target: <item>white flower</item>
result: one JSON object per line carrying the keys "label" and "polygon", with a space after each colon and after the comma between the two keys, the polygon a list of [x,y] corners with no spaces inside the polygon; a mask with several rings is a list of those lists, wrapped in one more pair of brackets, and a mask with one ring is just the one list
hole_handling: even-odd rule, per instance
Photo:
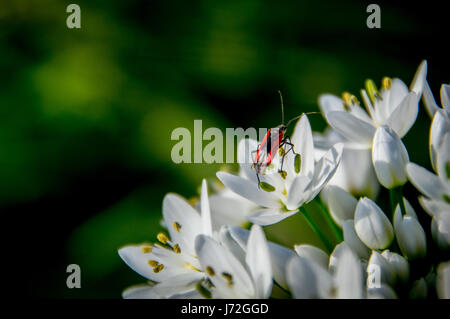
{"label": "white flower", "polygon": [[406,211],[406,215],[402,215],[401,210],[399,205],[397,205],[394,215],[394,227],[398,245],[404,256],[410,259],[420,258],[425,256],[426,252],[426,235],[421,225],[417,219],[416,213],[413,208],[407,200],[403,198]]}
{"label": "white flower", "polygon": [[242,177],[223,172],[218,172],[217,176],[223,184],[239,195],[252,201],[262,207],[248,216],[248,220],[259,225],[268,225],[276,223],[298,212],[299,207],[313,200],[333,175],[341,159],[343,144],[338,144],[332,147],[317,163],[314,159],[314,149],[311,129],[308,119],[305,114],[299,121],[295,128],[292,138],[294,149],[298,156],[292,152],[288,152],[284,159],[283,172],[279,173],[280,159],[278,153],[272,161],[272,168],[268,167],[265,174],[260,176],[261,182],[258,186],[255,170],[251,168],[253,161],[251,152],[257,149],[258,145],[256,141],[250,140],[242,140],[238,147],[238,157],[246,159],[241,162],[241,170],[245,173]]}
{"label": "white flower", "polygon": [[356,208],[354,221],[356,234],[366,246],[374,250],[387,248],[391,243],[393,239],[393,228],[389,220],[377,204],[368,198],[360,198]]}
{"label": "white flower", "polygon": [[201,199],[201,215],[180,196],[173,194],[166,195],[163,201],[163,215],[170,237],[162,233],[157,236],[161,244],[151,244],[131,245],[119,249],[119,254],[126,264],[139,274],[157,284],[153,286],[133,288],[124,292],[124,297],[150,297],[167,298],[176,295],[185,294],[192,296],[199,296],[195,291],[196,284],[205,279],[206,275],[203,271],[196,255],[194,244],[196,237],[201,234],[211,236],[212,232],[211,225],[211,220],[205,179],[203,181]]}
{"label": "white flower", "polygon": [[380,126],[376,131],[373,142],[372,153],[372,159],[376,174],[380,183],[385,187],[389,189],[402,185],[407,181],[407,178],[405,169],[406,165],[409,161],[409,157],[406,149],[401,140],[393,130],[386,126]]}
{"label": "white flower", "polygon": [[426,212],[432,216],[432,234],[435,241],[441,249],[450,249],[450,147],[450,124],[446,123],[445,117],[440,120],[436,120],[443,114],[440,110],[435,113],[431,131],[430,142],[431,154],[436,154],[431,156],[433,165],[437,175],[414,163],[409,163],[406,168],[409,179],[414,186],[425,196],[419,197],[419,201]]}
{"label": "white flower", "polygon": [[364,111],[355,97],[347,93],[340,99],[337,97],[329,94],[321,95],[321,100],[320,107],[328,122],[336,131],[348,139],[358,144],[363,148],[371,148],[373,136],[377,127],[385,125],[395,131],[398,136],[403,137],[409,130],[415,121],[418,113],[418,103],[424,86],[427,69],[427,64],[424,60],[420,65],[412,82],[410,90],[407,87],[400,79],[393,79],[385,78],[382,82],[382,89],[378,92],[372,80],[366,81],[366,90],[361,91],[362,96],[367,112]]}
{"label": "white flower", "polygon": [[261,227],[257,225],[253,225],[248,240],[248,245],[245,260],[245,264],[243,264],[225,247],[211,237],[203,235],[198,236],[195,242],[196,251],[202,268],[206,270],[209,279],[213,285],[211,289],[212,295],[219,298],[256,298],[258,299],[267,298],[271,295],[272,287],[272,274],[269,251],[265,236]]}

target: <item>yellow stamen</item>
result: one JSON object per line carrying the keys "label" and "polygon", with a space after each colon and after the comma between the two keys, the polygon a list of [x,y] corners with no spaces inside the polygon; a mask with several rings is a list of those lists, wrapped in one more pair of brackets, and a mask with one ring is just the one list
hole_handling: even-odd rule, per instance
{"label": "yellow stamen", "polygon": [[159,265],[153,268],[154,273],[158,273],[160,272],[164,269],[164,265],[162,264]]}
{"label": "yellow stamen", "polygon": [[174,249],[175,253],[180,254],[181,252],[181,250],[178,244],[175,244],[173,247],[173,251]]}
{"label": "yellow stamen", "polygon": [[153,260],[148,260],[148,264],[152,267],[157,267],[159,264],[157,261]]}
{"label": "yellow stamen", "polygon": [[159,233],[157,236],[158,241],[159,241],[164,244],[166,244],[169,239],[164,233]]}
{"label": "yellow stamen", "polygon": [[174,222],[173,225],[174,229],[178,232],[180,232],[180,230],[182,227],[178,222]]}
{"label": "yellow stamen", "polygon": [[391,88],[391,82],[392,84],[391,78],[387,77],[384,77],[382,80],[382,88],[388,90]]}
{"label": "yellow stamen", "polygon": [[145,245],[141,247],[142,254],[143,253],[151,253],[152,251],[152,246],[150,245]]}
{"label": "yellow stamen", "polygon": [[206,270],[207,274],[212,277],[216,274],[215,273],[212,267],[208,266],[207,266],[205,270]]}
{"label": "yellow stamen", "polygon": [[359,105],[360,103],[356,96],[348,92],[344,92],[343,94],[342,92],[342,98],[344,102],[344,108],[347,108],[345,109],[350,110],[350,107],[355,104],[357,104]]}
{"label": "yellow stamen", "polygon": [[287,172],[285,171],[279,171],[280,176],[284,179],[286,179],[287,175]]}

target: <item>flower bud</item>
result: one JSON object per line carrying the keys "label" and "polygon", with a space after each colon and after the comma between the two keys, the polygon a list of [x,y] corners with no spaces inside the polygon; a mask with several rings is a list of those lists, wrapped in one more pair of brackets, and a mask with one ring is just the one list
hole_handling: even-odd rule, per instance
{"label": "flower bud", "polygon": [[394,227],[398,245],[404,256],[410,259],[420,258],[425,256],[426,252],[426,235],[421,225],[417,219],[417,217],[413,208],[407,200],[403,198],[407,215],[402,216],[401,210],[399,204],[395,210],[394,219]]}
{"label": "flower bud", "polygon": [[354,213],[357,202],[356,198],[354,197],[342,188],[338,186],[332,185],[328,185],[322,190],[322,194],[323,198],[326,203],[331,215],[333,219],[338,225],[342,226],[342,222],[354,218]]}
{"label": "flower bud", "polygon": [[364,259],[366,260],[369,258],[370,254],[370,249],[366,247],[362,241],[361,241],[356,233],[354,226],[354,221],[352,220],[346,220],[342,222],[343,230],[344,242],[357,253],[359,257]]}
{"label": "flower bud", "polygon": [[381,254],[376,251],[372,251],[372,254],[369,260],[368,267],[372,272],[372,282],[368,283],[370,289],[370,285],[379,286],[381,285],[381,282],[386,284],[391,285],[395,284],[396,278],[396,273],[393,267]]}
{"label": "flower bud", "polygon": [[370,248],[376,250],[387,248],[391,243],[394,235],[392,226],[389,220],[375,202],[366,197],[360,199],[356,207],[354,223],[355,225],[355,230],[358,236],[365,245]]}
{"label": "flower bud", "polygon": [[405,170],[406,165],[409,161],[409,157],[406,149],[398,135],[390,128],[386,126],[380,126],[376,131],[373,139],[372,156],[372,160],[378,180],[385,187],[389,189],[402,185],[407,181],[406,168]]}
{"label": "flower bud", "polygon": [[389,250],[384,250],[381,255],[385,258],[394,269],[396,273],[398,278],[403,282],[407,282],[409,278],[410,270],[409,264],[406,259],[402,256],[394,252],[390,252]]}

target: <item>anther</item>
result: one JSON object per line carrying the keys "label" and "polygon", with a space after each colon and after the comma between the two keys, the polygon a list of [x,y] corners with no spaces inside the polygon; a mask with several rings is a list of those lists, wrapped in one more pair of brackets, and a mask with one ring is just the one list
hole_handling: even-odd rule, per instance
{"label": "anther", "polygon": [[164,244],[166,244],[169,239],[168,239],[167,235],[166,235],[163,233],[159,233],[157,236],[158,241],[159,241]]}
{"label": "anther", "polygon": [[159,264],[157,261],[153,260],[148,260],[148,264],[152,267],[157,267]]}
{"label": "anther", "polygon": [[152,246],[150,245],[143,245],[141,248],[141,252],[144,253],[151,253],[152,251]]}
{"label": "anther", "polygon": [[181,250],[178,244],[175,244],[173,247],[173,251],[174,249],[175,253],[180,254],[181,252]]}
{"label": "anther", "polygon": [[173,222],[173,226],[176,231],[179,232],[181,231],[179,230],[183,227],[177,222]]}
{"label": "anther", "polygon": [[162,271],[164,269],[164,265],[163,264],[159,264],[159,265],[153,268],[154,273],[158,273]]}
{"label": "anther", "polygon": [[286,179],[287,175],[287,172],[285,171],[279,171],[280,176],[284,179]]}
{"label": "anther", "polygon": [[215,273],[212,267],[208,266],[207,266],[205,270],[206,270],[207,274],[212,277],[216,274]]}
{"label": "anther", "polygon": [[224,272],[223,271],[222,275],[225,279],[227,282],[228,287],[231,287],[233,284],[233,279],[231,274]]}
{"label": "anther", "polygon": [[388,90],[391,88],[391,84],[392,84],[391,78],[388,77],[384,77],[382,80],[382,88]]}

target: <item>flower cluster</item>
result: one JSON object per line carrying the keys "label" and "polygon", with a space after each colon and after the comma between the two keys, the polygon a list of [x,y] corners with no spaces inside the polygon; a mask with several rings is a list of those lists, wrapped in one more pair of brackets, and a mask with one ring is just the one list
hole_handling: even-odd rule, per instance
{"label": "flower cluster", "polygon": [[[409,88],[401,79],[382,78],[380,90],[372,80],[367,80],[361,92],[362,105],[355,95],[345,92],[342,97],[326,94],[319,97],[319,108],[329,126],[324,133],[313,133],[306,113],[298,120],[291,137],[292,149],[286,150],[281,146],[267,167],[257,175],[253,163],[258,141],[246,139],[240,141],[237,154],[241,169],[235,174],[221,171],[216,174],[224,187],[209,195],[206,179],[202,183],[200,198],[194,205],[176,194],[167,194],[163,201],[163,218],[167,232],[158,234],[157,243],[125,246],[118,253],[128,266],[147,279],[147,283],[126,289],[123,298],[273,298],[275,290],[287,298],[420,298],[429,297],[450,298],[450,86],[443,84],[441,90],[441,108],[435,100],[426,79],[427,64],[424,60],[420,65]],[[322,248],[301,243],[291,248],[268,241],[262,227],[277,223],[295,214],[301,214],[323,243]],[[402,140],[417,119],[421,97],[432,120],[429,143],[432,172],[410,161],[408,152]],[[318,225],[311,210],[305,207],[313,201],[328,224],[328,234]],[[409,181],[417,190],[418,198],[406,198],[402,188]],[[416,211],[411,203],[417,199]]]}

